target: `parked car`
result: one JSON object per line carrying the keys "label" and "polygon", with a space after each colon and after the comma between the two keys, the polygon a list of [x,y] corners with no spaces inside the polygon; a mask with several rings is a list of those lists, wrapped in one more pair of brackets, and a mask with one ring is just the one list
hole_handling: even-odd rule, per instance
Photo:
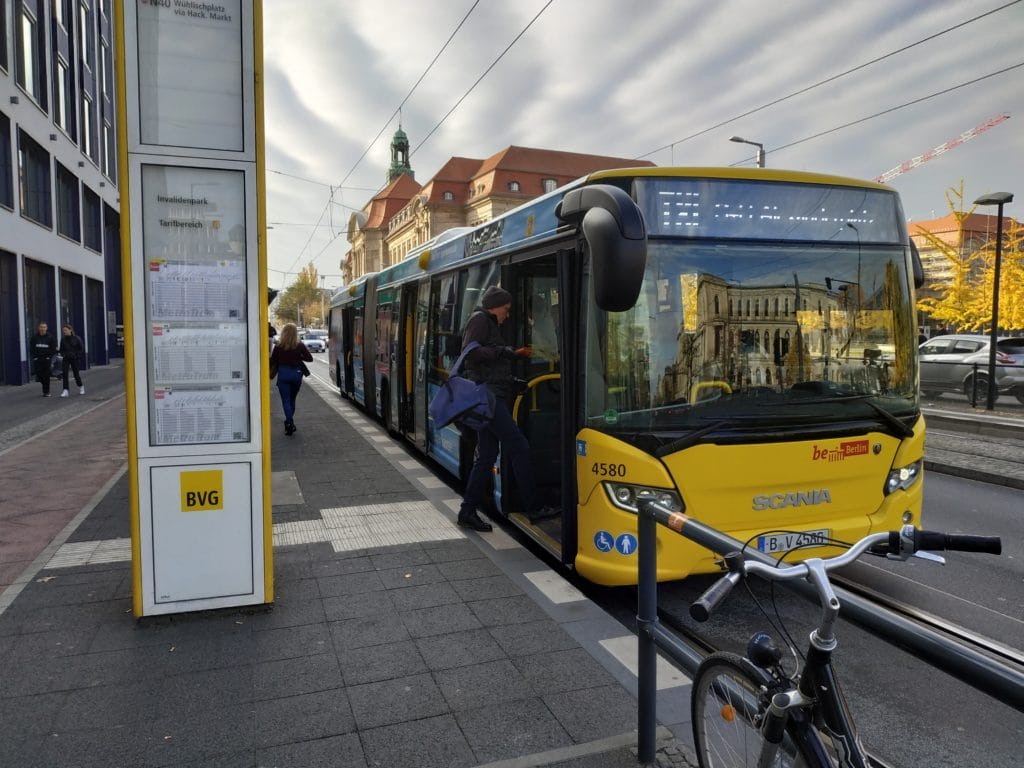
{"label": "parked car", "polygon": [[[961,393],[970,398],[974,395],[979,402],[987,398],[989,375],[989,353],[990,337],[984,335],[957,334],[933,337],[919,346],[920,372],[920,388],[923,395],[936,396],[945,392]],[[1024,337],[998,337],[996,345],[996,382],[997,394],[1011,394],[1024,404]]]}
{"label": "parked car", "polygon": [[321,335],[321,332],[313,331],[307,331],[299,337],[303,343],[311,353],[317,353],[326,351],[326,335]]}

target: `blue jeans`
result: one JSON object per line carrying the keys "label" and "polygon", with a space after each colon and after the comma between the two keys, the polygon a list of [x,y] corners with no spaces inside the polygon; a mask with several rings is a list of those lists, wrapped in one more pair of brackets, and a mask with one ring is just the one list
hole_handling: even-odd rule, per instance
{"label": "blue jeans", "polygon": [[[460,514],[473,514],[482,503],[487,486],[487,479],[496,461],[500,444],[503,454],[515,480],[516,487],[526,513],[531,514],[538,510],[534,477],[529,451],[529,444],[512,418],[507,400],[496,399],[494,416],[488,426],[478,431],[478,444],[474,462],[466,486]],[[503,494],[507,494],[509,489],[506,484],[503,488]]]}
{"label": "blue jeans", "polygon": [[291,423],[294,419],[295,401],[301,386],[303,377],[301,369],[289,366],[280,366],[277,375],[277,385],[280,395],[286,423]]}

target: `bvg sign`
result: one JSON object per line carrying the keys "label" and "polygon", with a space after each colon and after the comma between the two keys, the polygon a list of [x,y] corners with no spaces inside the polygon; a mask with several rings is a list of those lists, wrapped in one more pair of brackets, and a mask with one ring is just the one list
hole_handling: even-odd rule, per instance
{"label": "bvg sign", "polygon": [[180,474],[181,506],[182,512],[189,512],[223,510],[223,470],[205,470],[184,472]]}

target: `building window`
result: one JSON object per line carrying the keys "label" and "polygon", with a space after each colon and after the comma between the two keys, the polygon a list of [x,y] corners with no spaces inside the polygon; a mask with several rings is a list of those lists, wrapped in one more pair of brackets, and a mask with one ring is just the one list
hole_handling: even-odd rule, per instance
{"label": "building window", "polygon": [[548,193],[554,191],[557,187],[557,180],[548,178],[542,180],[542,189],[544,193]]}
{"label": "building window", "polygon": [[79,40],[82,63],[89,72],[94,72],[95,50],[96,43],[94,27],[92,23],[92,15],[89,0],[83,0],[79,7]]}
{"label": "building window", "polygon": [[8,63],[7,32],[7,3],[0,0],[0,70],[8,71],[9,67]]}
{"label": "building window", "polygon": [[73,91],[70,68],[66,62],[58,58],[54,74],[55,84],[54,120],[62,130],[74,139],[76,135],[74,128],[74,112]]}
{"label": "building window", "polygon": [[82,93],[82,134],[81,149],[83,153],[89,157],[95,162],[97,161],[97,147],[95,139],[95,110],[93,102],[91,98],[87,93]]}
{"label": "building window", "polygon": [[454,193],[450,191],[445,191],[442,196],[443,201],[454,201]]}
{"label": "building window", "polygon": [[77,177],[60,163],[55,161],[56,172],[57,229],[59,234],[79,242],[81,237],[81,228],[79,182]]}
{"label": "building window", "polygon": [[100,55],[101,81],[102,92],[104,96],[113,100],[114,96],[112,55],[110,44],[105,40],[101,38],[100,43]]}
{"label": "building window", "polygon": [[14,190],[13,185],[14,173],[12,157],[11,130],[10,118],[0,112],[0,206],[13,210],[14,204]]}
{"label": "building window", "polygon": [[30,9],[23,3],[17,5],[19,12],[16,19],[17,70],[17,82],[44,110],[47,106],[46,97],[44,48],[42,35],[42,27]]}
{"label": "building window", "polygon": [[116,138],[116,132],[109,122],[104,121],[103,126],[103,141],[102,172],[109,178],[114,180],[117,173],[117,150],[115,142]]}
{"label": "building window", "polygon": [[102,252],[102,216],[101,202],[99,196],[84,184],[82,188],[83,212],[83,244],[88,248],[97,252]]}
{"label": "building window", "polygon": [[47,227],[52,227],[50,168],[50,155],[23,131],[19,131],[19,146],[18,153],[20,190],[20,203],[22,215]]}
{"label": "building window", "polygon": [[508,183],[508,190],[511,192],[520,192],[520,182],[513,180]]}

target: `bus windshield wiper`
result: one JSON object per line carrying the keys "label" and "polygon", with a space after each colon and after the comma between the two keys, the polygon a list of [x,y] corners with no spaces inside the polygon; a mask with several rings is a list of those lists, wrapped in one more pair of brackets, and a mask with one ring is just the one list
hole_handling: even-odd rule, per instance
{"label": "bus windshield wiper", "polygon": [[713,421],[709,424],[693,431],[667,444],[660,447],[654,454],[659,458],[692,446],[698,443],[704,436],[721,428],[736,423],[736,418],[721,418]]}
{"label": "bus windshield wiper", "polygon": [[897,437],[908,438],[913,435],[913,429],[907,425],[893,414],[880,406],[872,400],[873,395],[867,394],[850,394],[827,397],[822,397],[767,404],[772,406],[787,405],[794,405],[862,402],[872,409],[877,415],[880,422],[891,427]]}

